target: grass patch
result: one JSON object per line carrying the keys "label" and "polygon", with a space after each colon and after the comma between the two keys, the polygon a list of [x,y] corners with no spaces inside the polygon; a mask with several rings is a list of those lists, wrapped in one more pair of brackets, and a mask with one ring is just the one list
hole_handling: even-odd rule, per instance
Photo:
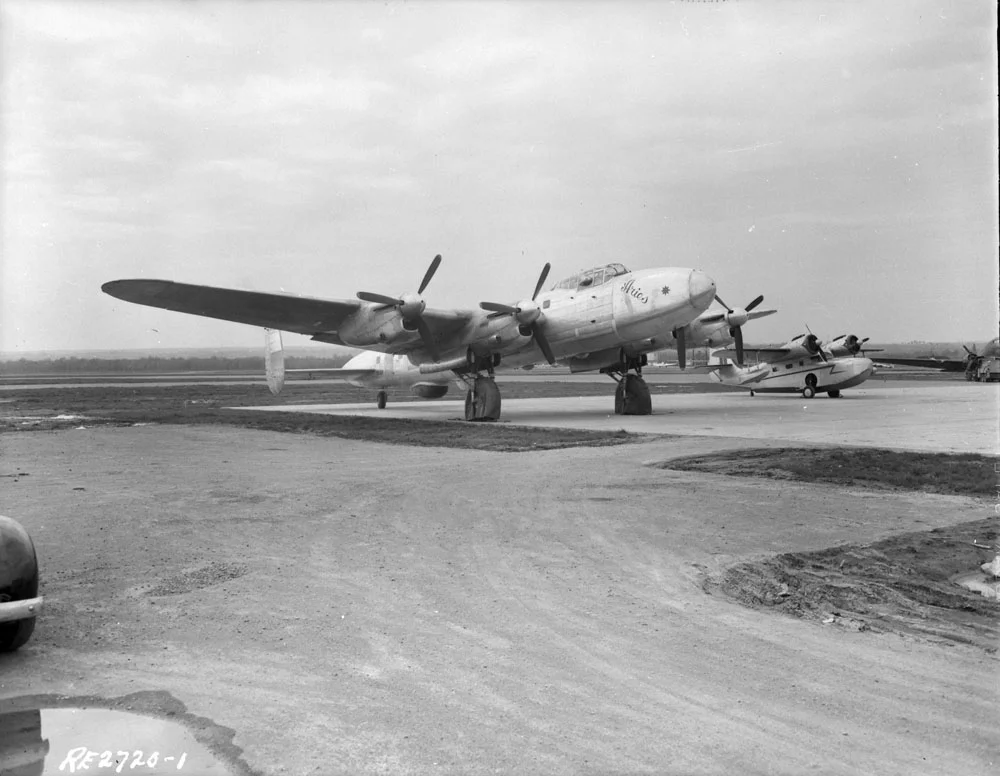
{"label": "grass patch", "polygon": [[[42,389],[20,392],[13,397],[16,401],[0,405],[0,433],[65,429],[81,426],[129,426],[137,424],[209,425],[317,435],[414,446],[471,449],[500,452],[524,452],[586,446],[620,445],[650,438],[646,436],[615,432],[510,426],[500,423],[468,423],[463,420],[439,421],[325,415],[312,413],[244,410],[240,406],[288,404],[288,397],[277,399],[261,386],[157,386],[136,388]],[[329,402],[329,385],[322,392],[308,387],[298,393],[299,403]],[[340,387],[338,397],[357,402],[357,388]]]}
{"label": "grass patch", "polygon": [[975,454],[927,453],[868,448],[777,448],[734,451],[671,460],[658,464],[659,468],[692,471],[699,471],[747,477],[762,477],[860,487],[900,489],[954,495],[993,497],[996,492],[998,475],[994,470],[996,458]]}
{"label": "grass patch", "polygon": [[996,554],[997,521],[986,519],[939,529],[902,534],[872,544],[843,546],[812,552],[781,554],[762,561],[736,564],[704,585],[708,592],[721,592],[751,608],[771,608],[797,617],[864,630],[892,631],[979,646],[994,653],[1000,640],[1000,603],[963,588],[954,580],[957,576],[973,572]]}

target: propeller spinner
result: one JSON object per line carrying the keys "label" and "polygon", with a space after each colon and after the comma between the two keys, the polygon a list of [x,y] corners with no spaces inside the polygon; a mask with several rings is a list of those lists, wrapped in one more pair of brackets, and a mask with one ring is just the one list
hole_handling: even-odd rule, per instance
{"label": "propeller spinner", "polygon": [[[730,327],[729,331],[734,339],[737,355],[737,363],[742,367],[744,352],[742,327],[750,318],[749,313],[763,302],[764,298],[762,294],[749,303],[745,308],[730,308],[717,294],[714,299],[728,310],[723,318]],[[681,347],[679,342],[678,347]]]}
{"label": "propeller spinner", "polygon": [[416,293],[405,293],[396,298],[372,292],[359,292],[355,295],[361,300],[381,305],[380,309],[391,307],[397,308],[403,319],[404,327],[417,330],[425,347],[434,359],[439,358],[431,330],[427,323],[422,319],[422,314],[426,307],[426,303],[421,296],[436,272],[443,258],[439,254],[434,257],[425,274]]}
{"label": "propeller spinner", "polygon": [[521,334],[525,336],[533,336],[536,343],[550,365],[555,365],[556,361],[550,346],[542,330],[541,325],[544,321],[544,317],[540,308],[535,301],[548,275],[551,265],[546,263],[538,279],[534,292],[529,300],[521,301],[514,307],[500,303],[486,302],[480,303],[481,309],[489,311],[495,316],[511,315],[518,321]]}

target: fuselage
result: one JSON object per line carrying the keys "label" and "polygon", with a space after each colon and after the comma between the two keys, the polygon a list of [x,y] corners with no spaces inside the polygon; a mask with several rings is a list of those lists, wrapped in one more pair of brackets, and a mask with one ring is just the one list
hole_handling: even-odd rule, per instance
{"label": "fuselage", "polygon": [[[545,335],[557,360],[567,360],[580,355],[603,351],[614,352],[623,347],[651,350],[667,346],[672,330],[691,321],[710,305],[715,295],[715,282],[701,271],[683,268],[665,268],[629,272],[619,265],[609,265],[568,278],[537,297],[536,302],[541,311]],[[515,321],[509,321],[494,351],[502,354],[504,365],[516,367],[537,363],[542,360],[540,352],[529,337],[522,336]]]}

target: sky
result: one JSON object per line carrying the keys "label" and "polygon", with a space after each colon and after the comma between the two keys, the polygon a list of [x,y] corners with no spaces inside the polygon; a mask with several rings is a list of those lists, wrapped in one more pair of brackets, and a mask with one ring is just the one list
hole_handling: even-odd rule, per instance
{"label": "sky", "polygon": [[781,342],[809,328],[824,340],[849,331],[879,342],[988,340],[998,332],[997,15],[993,0],[842,2],[644,2],[558,1],[338,2],[235,1],[61,2],[2,0],[0,4],[2,196],[0,210],[0,352],[261,345],[259,329],[131,305],[102,294],[101,283],[119,278],[152,278],[345,300],[361,290],[392,294],[415,290],[435,253],[444,261],[424,295],[429,307],[475,308],[481,300],[512,302],[530,295],[543,265],[551,261],[550,283],[588,267],[619,261],[630,268],[697,267],[712,276],[728,305],[744,305],[760,293],[775,314],[745,327],[749,342]]}

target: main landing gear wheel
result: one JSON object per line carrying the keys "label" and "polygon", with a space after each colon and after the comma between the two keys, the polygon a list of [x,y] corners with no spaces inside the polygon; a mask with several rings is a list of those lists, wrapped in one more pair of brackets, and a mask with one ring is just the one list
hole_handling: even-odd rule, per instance
{"label": "main landing gear wheel", "polygon": [[805,379],[805,386],[802,391],[803,397],[809,399],[815,396],[818,382],[816,375],[813,373],[809,373]]}
{"label": "main landing gear wheel", "polygon": [[500,392],[493,378],[487,377],[476,377],[473,389],[467,392],[465,403],[465,420],[470,421],[495,421],[500,418],[501,406],[501,397]]}
{"label": "main landing gear wheel", "polygon": [[381,410],[385,408],[387,403],[387,393],[384,391],[379,391],[376,398],[377,408]]}
{"label": "main landing gear wheel", "polygon": [[829,397],[832,398],[840,398],[841,394],[840,390],[836,389],[835,390],[831,390],[827,392]]}
{"label": "main landing gear wheel", "polygon": [[650,390],[644,380],[639,375],[626,374],[618,384],[615,395],[615,414],[622,415],[652,415]]}

